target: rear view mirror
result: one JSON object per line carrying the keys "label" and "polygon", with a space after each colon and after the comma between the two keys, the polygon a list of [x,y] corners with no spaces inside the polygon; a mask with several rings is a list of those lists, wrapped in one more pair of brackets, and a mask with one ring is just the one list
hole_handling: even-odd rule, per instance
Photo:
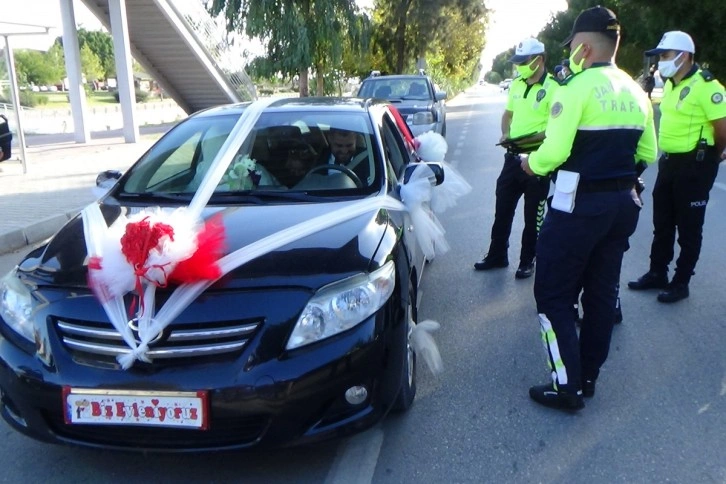
{"label": "rear view mirror", "polygon": [[445,177],[445,173],[443,165],[439,163],[435,162],[415,162],[407,165],[405,169],[403,183],[408,183],[415,169],[424,163],[433,172],[433,176],[429,178],[433,186],[437,186],[443,183]]}
{"label": "rear view mirror", "polygon": [[435,94],[435,98],[438,102],[439,101],[447,99],[447,92],[443,91],[436,91]]}

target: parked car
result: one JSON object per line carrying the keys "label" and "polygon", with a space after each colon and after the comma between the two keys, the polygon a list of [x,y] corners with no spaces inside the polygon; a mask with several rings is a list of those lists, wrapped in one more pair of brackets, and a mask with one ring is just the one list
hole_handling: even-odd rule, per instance
{"label": "parked car", "polygon": [[[399,199],[397,186],[422,164],[408,148],[388,104],[352,98],[294,98],[274,100],[261,113],[246,137],[239,134],[244,129],[244,113],[259,104],[238,104],[209,109],[190,116],[165,134],[125,173],[103,172],[98,185],[112,184],[105,195],[65,225],[48,243],[32,251],[0,283],[0,380],[2,417],[15,429],[39,441],[122,450],[199,451],[302,444],[361,431],[381,420],[391,410],[404,411],[412,405],[416,390],[416,355],[407,338],[417,318],[417,295],[425,261],[407,210],[387,207],[383,201]],[[177,269],[167,274],[165,264],[131,264],[132,289],[115,296],[114,284],[105,277],[121,279],[132,260],[126,249],[138,252],[143,244],[132,241],[131,219],[138,230],[157,213],[167,214],[171,228],[154,224],[167,235],[164,244],[189,242],[172,224],[173,214],[184,213],[208,186],[214,187],[201,211],[203,220],[223,226],[226,261],[256,249],[255,256],[224,273],[185,306],[174,298],[190,286],[172,282]],[[357,175],[355,167],[328,164],[330,129],[355,133],[355,142],[368,176]],[[178,303],[179,314],[156,333],[144,325],[161,324],[162,312]],[[226,157],[233,161],[218,180],[210,171]],[[166,280],[148,295],[148,283],[154,270]],[[121,239],[113,238],[115,222],[129,221]],[[168,246],[159,244],[142,253],[159,258]],[[443,180],[443,172],[432,165],[436,185]],[[123,254],[129,261],[121,265],[113,256]]]}
{"label": "parked car", "polygon": [[510,86],[513,79],[508,78],[506,79],[505,79],[499,83],[499,86],[502,91],[504,91],[508,90]]}
{"label": "parked car", "polygon": [[384,99],[394,104],[404,117],[415,137],[427,131],[433,131],[442,135],[446,136],[446,108],[445,101],[447,97],[447,93],[438,89],[430,77],[423,75],[375,75],[363,80],[357,96],[363,98],[375,98]]}

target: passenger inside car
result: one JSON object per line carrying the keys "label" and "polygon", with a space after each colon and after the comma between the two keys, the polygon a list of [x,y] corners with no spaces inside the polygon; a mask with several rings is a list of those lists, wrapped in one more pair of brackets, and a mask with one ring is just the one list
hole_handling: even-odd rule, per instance
{"label": "passenger inside car", "polygon": [[422,83],[415,82],[410,85],[407,96],[412,97],[422,97],[426,95],[426,86]]}
{"label": "passenger inside car", "polygon": [[285,174],[280,176],[280,182],[290,188],[294,187],[315,165],[318,158],[318,155],[314,148],[305,142],[294,141],[288,150],[285,166]]}

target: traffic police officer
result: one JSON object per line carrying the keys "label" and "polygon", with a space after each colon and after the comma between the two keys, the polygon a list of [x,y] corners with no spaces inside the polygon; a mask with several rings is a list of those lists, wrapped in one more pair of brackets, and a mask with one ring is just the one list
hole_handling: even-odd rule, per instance
{"label": "traffic police officer", "polygon": [[530,176],[521,171],[519,154],[530,152],[541,144],[548,119],[551,100],[559,84],[546,70],[544,58],[544,44],[533,38],[527,38],[516,47],[514,56],[509,60],[515,64],[519,76],[510,85],[507,105],[502,117],[500,143],[507,147],[503,166],[497,181],[495,215],[491,233],[491,240],[488,253],[482,260],[474,264],[475,270],[488,270],[508,266],[508,248],[514,215],[519,200],[524,194],[524,228],[521,240],[520,263],[514,277],[521,279],[530,277],[534,272],[536,242],[543,215],[550,182],[548,176]]}
{"label": "traffic police officer", "polygon": [[[651,250],[649,271],[637,280],[627,283],[631,289],[639,290],[655,288],[664,290],[658,294],[658,301],[670,303],[689,297],[689,283],[699,256],[702,243],[702,231],[709,194],[718,172],[719,162],[726,157],[726,105],[724,88],[711,74],[694,63],[695,45],[688,33],[673,31],[664,34],[657,47],[646,52],[647,55],[660,55],[658,66],[661,76],[667,79],[660,107],[661,115],[658,139],[660,149],[664,152],[659,161],[659,169],[653,192],[653,216],[654,234]],[[672,281],[668,281],[668,267],[673,258],[676,230],[680,249]]]}
{"label": "traffic police officer", "polygon": [[[530,387],[529,396],[541,405],[571,411],[584,407],[583,397],[593,396],[600,368],[607,358],[615,316],[617,287],[623,255],[629,246],[628,238],[635,230],[641,205],[634,187],[639,173],[635,163],[653,163],[657,152],[652,106],[642,88],[614,64],[619,38],[620,26],[613,12],[600,6],[585,10],[577,17],[571,34],[564,43],[570,45],[570,64],[573,74],[555,95],[543,144],[527,158],[523,157],[522,168],[527,172],[543,175],[554,172],[555,192],[540,233],[537,248],[538,271],[535,277],[534,290],[543,341],[547,350],[553,383]],[[583,320],[578,340],[572,302],[582,284]]]}

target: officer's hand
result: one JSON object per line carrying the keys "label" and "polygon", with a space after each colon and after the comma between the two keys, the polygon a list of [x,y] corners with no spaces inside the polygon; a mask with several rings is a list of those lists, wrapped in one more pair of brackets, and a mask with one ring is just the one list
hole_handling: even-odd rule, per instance
{"label": "officer's hand", "polygon": [[507,134],[502,134],[499,140],[499,143],[501,143],[509,139],[509,135]]}
{"label": "officer's hand", "polygon": [[528,155],[524,154],[523,153],[520,157],[521,162],[520,166],[524,172],[531,176],[535,175],[533,171],[531,169],[529,165],[528,159]]}
{"label": "officer's hand", "polygon": [[726,147],[721,154],[720,157],[721,160],[726,160]]}

